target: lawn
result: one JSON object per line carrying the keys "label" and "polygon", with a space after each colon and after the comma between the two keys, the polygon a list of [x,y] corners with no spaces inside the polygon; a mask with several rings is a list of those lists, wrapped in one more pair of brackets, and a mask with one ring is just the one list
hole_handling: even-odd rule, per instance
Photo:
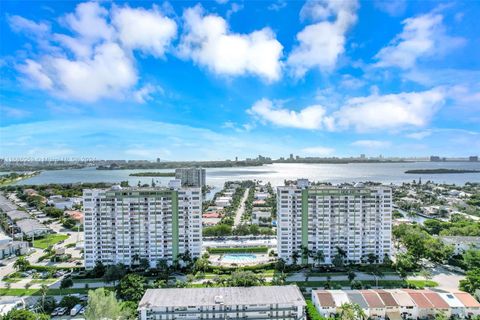
{"label": "lawn", "polygon": [[[9,288],[11,289],[4,288],[0,288],[0,296],[37,296],[41,295],[41,289],[31,289]],[[49,289],[47,293],[48,296],[53,296],[79,293],[80,294],[87,294],[90,289],[77,288],[79,289],[70,288],[68,289]],[[105,290],[115,290],[112,288],[105,288]]]}
{"label": "lawn", "polygon": [[438,283],[434,281],[430,280],[407,280],[407,283],[414,285],[417,287],[421,288],[428,287],[434,287],[438,286]]}
{"label": "lawn", "polygon": [[49,278],[47,279],[32,279],[34,280],[30,281],[30,284],[50,284],[54,283],[60,279],[54,278]]}
{"label": "lawn", "polygon": [[49,234],[42,238],[34,241],[33,246],[34,247],[36,248],[45,249],[60,242],[61,241],[65,240],[70,236],[63,234]]}
{"label": "lawn", "polygon": [[[420,288],[429,287],[435,287],[439,284],[433,281],[417,280],[407,280],[407,282],[400,280],[378,280],[378,286],[385,288],[399,288],[403,287],[408,283],[416,286]],[[296,284],[300,287],[308,288],[312,287],[317,288],[323,288],[326,282],[327,281],[307,281],[309,282],[301,281],[293,282],[287,281],[287,284]],[[332,286],[350,287],[350,282],[346,280],[338,281],[334,281],[330,281]],[[362,285],[367,285],[372,287],[376,286],[377,282],[373,280],[361,280]]]}

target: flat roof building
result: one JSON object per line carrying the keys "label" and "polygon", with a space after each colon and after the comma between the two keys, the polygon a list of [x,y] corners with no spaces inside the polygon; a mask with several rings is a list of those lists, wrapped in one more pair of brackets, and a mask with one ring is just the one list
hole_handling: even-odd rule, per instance
{"label": "flat roof building", "polygon": [[140,316],[140,320],[167,319],[209,319],[213,318],[222,319],[271,319],[302,320],[306,319],[305,311],[306,303],[298,287],[290,285],[288,286],[229,287],[192,288],[148,289],[141,300],[138,309]]}
{"label": "flat roof building", "polygon": [[47,234],[51,232],[51,230],[46,226],[40,223],[38,220],[34,219],[24,219],[16,222],[16,224],[20,230],[20,232],[24,234],[27,237],[31,237],[35,236],[35,237]]}

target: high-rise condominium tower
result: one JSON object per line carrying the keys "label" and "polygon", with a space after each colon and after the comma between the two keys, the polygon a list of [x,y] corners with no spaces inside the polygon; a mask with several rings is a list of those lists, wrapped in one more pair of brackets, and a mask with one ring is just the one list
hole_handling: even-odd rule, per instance
{"label": "high-rise condominium tower", "polygon": [[[278,223],[277,236],[279,257],[290,263],[297,261],[303,263],[319,263],[330,264],[341,258],[342,262],[358,263],[365,262],[375,256],[378,262],[383,262],[384,258],[391,255],[392,205],[392,192],[390,188],[383,186],[368,187],[358,183],[354,186],[310,186],[308,180],[301,179],[295,184],[279,187],[277,201]],[[323,261],[317,257],[322,256],[323,251]]]}
{"label": "high-rise condominium tower", "polygon": [[206,170],[201,168],[180,168],[175,170],[175,178],[181,180],[182,186],[197,187],[204,187],[206,184]]}
{"label": "high-rise condominium tower", "polygon": [[182,255],[187,252],[193,257],[197,257],[201,254],[202,238],[202,228],[201,215],[202,197],[200,188],[123,188],[116,186],[109,189],[84,189],[83,194],[85,221],[84,225],[85,235],[85,269],[92,269],[98,260],[107,265],[122,263],[128,266],[135,265],[140,259],[147,259],[152,267],[161,259],[165,259],[170,264],[176,261],[180,262]]}

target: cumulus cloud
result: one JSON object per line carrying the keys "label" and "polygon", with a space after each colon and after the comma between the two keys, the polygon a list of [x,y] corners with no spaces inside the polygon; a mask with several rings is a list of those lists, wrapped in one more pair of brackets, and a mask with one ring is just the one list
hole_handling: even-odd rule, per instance
{"label": "cumulus cloud", "polygon": [[241,34],[230,32],[228,22],[218,15],[206,14],[201,6],[197,6],[186,9],[183,16],[184,24],[184,30],[178,50],[181,57],[192,60],[196,63],[206,67],[216,74],[233,76],[238,75],[251,74],[259,76],[269,81],[274,81],[279,79],[281,75],[281,59],[283,47],[276,38],[272,30],[267,27],[248,34]]}
{"label": "cumulus cloud", "polygon": [[64,57],[46,57],[39,63],[29,60],[28,59],[25,65],[20,66],[20,70],[41,88],[49,90],[62,97],[66,97],[83,101],[95,101],[101,98],[110,97],[120,98],[131,88],[137,83],[137,75],[132,61],[117,43],[106,43],[96,47],[93,57],[80,60],[69,59]]}
{"label": "cumulus cloud", "polygon": [[321,156],[328,156],[333,154],[335,150],[335,149],[328,147],[318,146],[314,146],[316,147],[310,147],[302,149],[303,152],[310,155]]}
{"label": "cumulus cloud", "polygon": [[320,129],[328,125],[329,119],[325,117],[326,113],[325,108],[319,105],[313,105],[305,108],[299,111],[295,111],[286,109],[274,104],[273,102],[267,99],[261,99],[254,104],[247,112],[262,121],[271,123],[278,126],[306,129]]}
{"label": "cumulus cloud", "polygon": [[301,77],[310,69],[317,68],[323,71],[328,71],[334,68],[340,55],[345,52],[346,33],[357,20],[356,12],[358,5],[356,0],[339,1],[331,0],[309,0],[303,7],[300,14],[303,19],[309,19],[315,21],[316,23],[308,25],[296,35],[297,44],[289,55],[287,62],[296,77]]}
{"label": "cumulus cloud", "polygon": [[42,54],[18,64],[17,68],[28,83],[62,98],[91,102],[104,98],[127,98],[141,103],[149,99],[156,87],[148,85],[140,88],[136,88],[139,78],[135,62],[134,49],[158,57],[163,57],[172,40],[176,37],[177,26],[174,20],[164,16],[155,6],[151,9],[133,9],[127,6],[123,7],[114,6],[110,12],[95,1],[77,4],[74,12],[67,14],[60,19],[62,26],[70,30],[70,34],[59,33],[50,34],[50,26],[44,23],[37,23],[18,16],[10,17],[9,22],[13,30],[39,34],[43,40],[49,39],[49,46],[44,45]]}
{"label": "cumulus cloud", "polygon": [[381,95],[375,94],[365,97],[360,97],[349,99],[342,108],[335,113],[335,117],[339,128],[344,128],[353,127],[358,131],[366,131],[384,129],[397,129],[410,126],[417,127],[421,127],[426,125],[437,111],[445,102],[445,93],[440,89],[436,88],[428,91]]}
{"label": "cumulus cloud", "polygon": [[464,43],[464,39],[457,37],[452,37],[447,35],[443,23],[443,15],[435,13],[430,13],[416,17],[406,19],[402,22],[404,26],[402,32],[393,39],[388,46],[381,49],[374,57],[378,61],[375,65],[378,67],[398,67],[404,69],[408,69],[414,67],[418,59],[443,54],[454,48],[460,46]]}
{"label": "cumulus cloud", "polygon": [[119,8],[115,7],[112,13],[112,17],[113,25],[118,29],[118,36],[123,45],[128,48],[141,50],[142,52],[151,54],[157,57],[162,57],[173,39],[176,37],[177,29],[177,25],[175,21],[165,16],[155,7],[151,10],[142,9],[142,8],[135,9],[128,7]]}
{"label": "cumulus cloud", "polygon": [[445,89],[435,88],[427,91],[417,92],[404,92],[396,94],[381,95],[377,93],[364,97],[358,97],[349,99],[334,111],[329,113],[320,105],[309,106],[299,111],[290,110],[274,104],[271,100],[263,99],[257,101],[247,112],[263,122],[285,127],[290,127],[308,129],[344,130],[352,128],[360,132],[380,130],[394,130],[412,127],[422,127],[427,125],[436,112],[444,103],[446,99]]}
{"label": "cumulus cloud", "polygon": [[112,38],[114,34],[114,29],[108,23],[106,19],[108,15],[108,11],[96,2],[85,2],[77,5],[74,13],[70,13],[65,16],[64,20],[68,27],[84,38],[91,41],[103,40],[107,40]]}
{"label": "cumulus cloud", "polygon": [[351,144],[352,146],[366,148],[372,149],[389,147],[392,144],[388,141],[378,140],[357,140]]}

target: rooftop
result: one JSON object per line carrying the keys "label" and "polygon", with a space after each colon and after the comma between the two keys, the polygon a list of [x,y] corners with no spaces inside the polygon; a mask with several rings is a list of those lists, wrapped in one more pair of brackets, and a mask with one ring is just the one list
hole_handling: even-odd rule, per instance
{"label": "rooftop", "polygon": [[45,230],[47,231],[51,229],[42,224],[38,221],[34,219],[25,219],[16,222],[17,225],[23,233],[29,233],[29,232]]}
{"label": "rooftop", "polygon": [[23,211],[15,210],[10,211],[6,212],[6,215],[12,220],[17,220],[28,219],[32,217],[27,213]]}
{"label": "rooftop", "polygon": [[172,307],[203,306],[212,306],[220,304],[219,301],[224,305],[241,305],[264,304],[285,304],[299,306],[305,306],[306,304],[302,294],[297,286],[262,286],[260,287],[225,287],[203,288],[180,288],[158,289],[148,289],[139,303],[139,309],[145,308]]}

